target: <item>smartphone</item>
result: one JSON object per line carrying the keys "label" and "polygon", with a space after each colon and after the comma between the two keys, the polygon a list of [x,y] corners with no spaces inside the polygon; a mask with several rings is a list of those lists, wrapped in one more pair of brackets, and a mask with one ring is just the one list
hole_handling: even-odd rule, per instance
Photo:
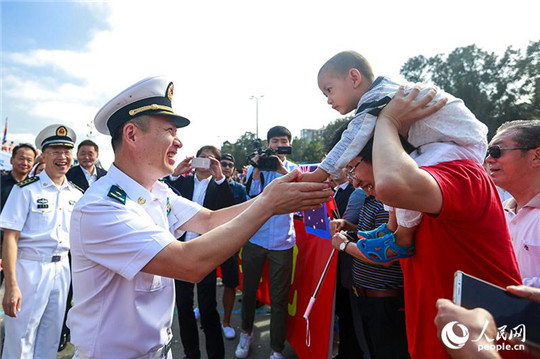
{"label": "smartphone", "polygon": [[211,164],[211,162],[209,158],[196,157],[195,159],[194,157],[191,163],[191,167],[196,168],[205,169],[209,169]]}
{"label": "smartphone", "polygon": [[540,345],[540,304],[529,299],[518,297],[506,291],[505,289],[467,274],[461,271],[456,271],[454,279],[454,286],[453,299],[454,303],[468,309],[473,309],[479,307],[483,308],[490,312],[494,318],[498,329],[506,324],[506,331],[510,331],[521,325],[525,325],[526,340],[535,345]]}

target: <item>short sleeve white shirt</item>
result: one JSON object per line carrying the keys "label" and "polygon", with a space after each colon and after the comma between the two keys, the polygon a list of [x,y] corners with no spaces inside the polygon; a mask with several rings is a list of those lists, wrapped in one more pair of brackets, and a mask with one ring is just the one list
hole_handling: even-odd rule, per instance
{"label": "short sleeve white shirt", "polygon": [[142,268],[158,253],[183,233],[178,228],[190,219],[200,210],[201,206],[177,195],[163,183],[157,181],[150,192],[113,165],[108,173],[87,190],[73,212],[71,233],[74,304],[68,315],[68,325],[71,330],[71,342],[88,358],[133,358],[146,354],[166,344],[171,334],[175,295],[173,279],[141,272]]}
{"label": "short sleeve white shirt", "polygon": [[10,193],[0,216],[0,228],[15,230],[20,232],[19,239],[17,244],[19,252],[24,252],[35,255],[47,256],[66,253],[69,249],[69,229],[71,215],[75,205],[82,196],[82,192],[74,187],[66,178],[61,186],[55,185],[46,172],[42,171],[38,176],[39,180],[20,187],[15,185]]}

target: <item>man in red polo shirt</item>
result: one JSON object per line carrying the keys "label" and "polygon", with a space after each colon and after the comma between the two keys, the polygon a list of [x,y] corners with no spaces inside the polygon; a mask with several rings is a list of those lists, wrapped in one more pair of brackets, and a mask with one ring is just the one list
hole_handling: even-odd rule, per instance
{"label": "man in red polo shirt", "polygon": [[378,200],[389,206],[419,211],[425,213],[415,235],[416,255],[401,261],[405,284],[405,307],[409,352],[412,358],[448,358],[445,347],[438,339],[434,321],[436,314],[436,302],[438,298],[452,298],[454,272],[459,270],[503,287],[521,283],[520,277],[504,214],[495,185],[481,166],[471,160],[459,160],[421,167],[406,153],[400,142],[399,134],[406,138],[409,129],[416,121],[443,107],[444,101],[425,108],[435,95],[433,91],[424,97],[417,99],[420,89],[414,88],[406,97],[402,87],[393,99],[378,116],[373,143],[373,172],[362,179],[361,187],[375,186]]}

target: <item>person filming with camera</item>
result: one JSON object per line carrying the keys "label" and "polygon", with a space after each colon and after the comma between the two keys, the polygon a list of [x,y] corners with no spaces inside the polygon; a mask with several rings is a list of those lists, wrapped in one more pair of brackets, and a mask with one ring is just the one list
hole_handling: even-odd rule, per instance
{"label": "person filming with camera", "polygon": [[[293,260],[293,248],[295,244],[295,235],[292,214],[273,215],[253,236],[243,247],[242,254],[243,279],[241,316],[242,320],[240,340],[235,353],[237,358],[246,358],[249,353],[249,348],[254,338],[253,327],[256,305],[256,295],[265,262],[268,261],[269,273],[271,315],[270,330],[270,344],[272,351],[271,358],[283,358],[282,354],[286,338],[287,314],[287,307]],[[262,150],[260,144],[256,145],[257,151],[249,157],[251,165],[248,169],[246,176],[246,187],[248,196],[252,198],[258,195],[275,179],[283,176],[297,168],[297,165],[287,160],[285,155],[291,153],[291,132],[283,126],[274,126],[267,133],[268,149]]]}

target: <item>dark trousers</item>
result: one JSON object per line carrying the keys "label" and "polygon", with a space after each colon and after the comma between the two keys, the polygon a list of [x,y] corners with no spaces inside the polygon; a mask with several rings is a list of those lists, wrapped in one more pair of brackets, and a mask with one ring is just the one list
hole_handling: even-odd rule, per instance
{"label": "dark trousers", "polygon": [[[361,323],[365,338],[367,342],[371,359],[391,359],[410,358],[408,351],[406,333],[405,321],[404,300],[402,296],[382,298],[380,297],[355,297],[351,291],[352,301],[357,304],[352,309],[354,324]],[[356,319],[360,316],[360,320]]]}
{"label": "dark trousers", "polygon": [[256,302],[256,294],[260,281],[265,262],[268,260],[271,314],[270,325],[270,346],[273,351],[281,353],[284,349],[287,332],[288,304],[293,261],[293,249],[281,250],[269,250],[254,244],[247,242],[244,246],[242,252],[243,283],[242,292],[242,308],[241,312],[242,322],[242,330],[247,332],[252,330],[255,316]]}
{"label": "dark trousers", "polygon": [[363,357],[363,352],[358,342],[355,332],[350,299],[349,294],[350,290],[345,288],[342,284],[340,273],[340,267],[338,264],[338,273],[336,283],[336,292],[335,313],[339,319],[339,348],[338,355],[339,359],[357,359]]}
{"label": "dark trousers", "polygon": [[[216,293],[216,271],[214,270],[200,282],[196,284],[197,288],[197,296],[201,325],[206,337],[206,348],[208,359],[220,359],[224,358],[224,344],[219,314],[217,310]],[[184,350],[185,355],[191,359],[197,359],[201,357],[201,353],[199,347],[199,339],[197,323],[193,312],[194,298],[194,288],[195,284],[187,282],[175,280],[176,300],[180,330],[180,335]]]}

